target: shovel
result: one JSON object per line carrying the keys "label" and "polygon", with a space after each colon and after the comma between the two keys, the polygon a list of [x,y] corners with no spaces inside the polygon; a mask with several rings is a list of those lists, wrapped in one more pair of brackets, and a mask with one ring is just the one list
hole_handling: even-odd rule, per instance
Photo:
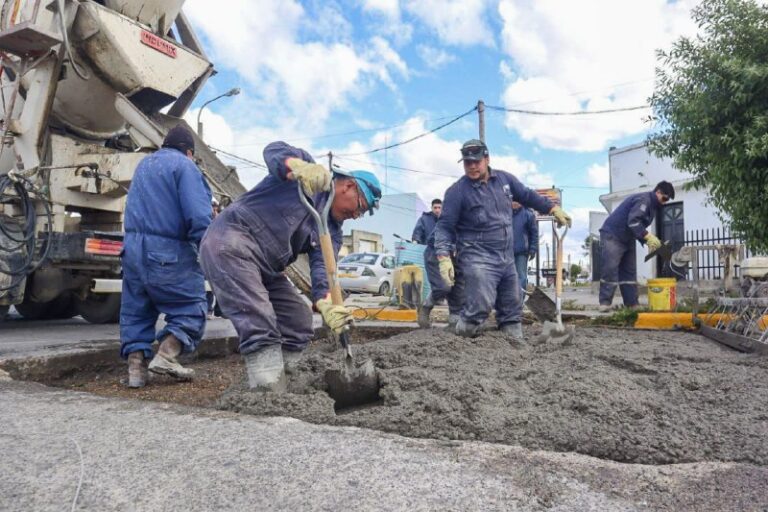
{"label": "shovel", "polygon": [[[338,337],[340,343],[345,352],[344,360],[339,370],[327,370],[325,376],[326,383],[329,388],[329,395],[335,400],[337,409],[370,403],[379,400],[379,379],[372,360],[368,359],[359,364],[355,363],[349,341],[349,327],[347,325]],[[338,281],[335,255],[332,241],[328,226],[328,217],[335,194],[335,185],[332,180],[331,191],[321,215],[314,207],[303,191],[301,184],[298,185],[298,193],[301,201],[314,218],[319,231],[320,245],[331,293],[332,305],[343,305],[343,298],[341,288]]]}
{"label": "shovel", "polygon": [[564,239],[568,230],[567,225],[560,234],[553,223],[553,235],[558,239],[556,255],[556,289],[555,310],[556,322],[545,321],[542,332],[537,339],[537,344],[548,343],[554,343],[566,345],[571,343],[574,335],[574,328],[570,326],[566,328],[562,322],[562,312],[563,260],[563,251]]}
{"label": "shovel", "polygon": [[659,256],[664,263],[670,260],[672,255],[672,245],[671,241],[665,241],[659,248],[645,256],[644,261],[646,262],[654,257]]}

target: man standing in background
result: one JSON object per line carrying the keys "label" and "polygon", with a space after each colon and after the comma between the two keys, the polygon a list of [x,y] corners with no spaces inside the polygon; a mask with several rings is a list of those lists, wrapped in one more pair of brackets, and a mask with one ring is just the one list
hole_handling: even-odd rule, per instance
{"label": "man standing in background", "polygon": [[535,213],[531,209],[523,208],[521,204],[515,201],[512,201],[515,264],[521,289],[524,291],[527,289],[528,262],[536,257],[538,250],[538,226]]}

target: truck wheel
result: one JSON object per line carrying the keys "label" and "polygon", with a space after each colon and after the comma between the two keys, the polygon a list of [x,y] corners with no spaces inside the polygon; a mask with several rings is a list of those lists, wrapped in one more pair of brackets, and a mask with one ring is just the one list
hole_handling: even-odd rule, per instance
{"label": "truck wheel", "polygon": [[77,310],[73,295],[69,292],[65,292],[47,304],[48,304],[48,310],[45,315],[45,319],[68,319],[78,315]]}
{"label": "truck wheel", "polygon": [[107,293],[103,294],[89,294],[85,300],[75,299],[77,313],[90,323],[96,324],[117,323],[119,320],[121,301],[121,294],[117,293]]}
{"label": "truck wheel", "polygon": [[0,323],[3,322],[9,310],[10,306],[0,306]]}
{"label": "truck wheel", "polygon": [[24,319],[31,320],[38,320],[46,318],[46,315],[48,311],[49,302],[34,302],[25,300],[22,303],[14,305],[17,311]]}

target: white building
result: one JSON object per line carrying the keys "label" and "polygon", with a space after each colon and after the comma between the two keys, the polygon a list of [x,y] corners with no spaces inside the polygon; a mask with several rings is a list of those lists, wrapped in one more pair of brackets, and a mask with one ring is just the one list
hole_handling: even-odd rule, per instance
{"label": "white building", "polygon": [[[645,143],[641,143],[621,148],[612,148],[609,153],[610,192],[600,197],[601,202],[609,214],[630,195],[640,192],[652,191],[657,183],[664,180],[672,183],[675,189],[675,199],[662,206],[654,221],[647,229],[663,240],[671,240],[675,249],[682,246],[686,232],[697,230],[722,228],[723,223],[718,216],[718,210],[708,203],[706,191],[686,191],[683,186],[691,181],[692,176],[675,168],[670,160],[659,158],[649,153]],[[660,269],[658,258],[643,262],[647,252],[638,242],[637,256],[638,281],[644,283],[647,279],[659,277]],[[590,233],[597,233],[605,217],[594,211],[595,215],[590,215]]]}
{"label": "white building", "polygon": [[343,227],[343,235],[351,235],[352,230],[357,230],[380,234],[383,240],[384,252],[394,252],[395,234],[409,240],[418,219],[428,208],[416,193],[386,194],[380,201],[380,208],[371,216],[367,213],[360,219],[345,221]]}

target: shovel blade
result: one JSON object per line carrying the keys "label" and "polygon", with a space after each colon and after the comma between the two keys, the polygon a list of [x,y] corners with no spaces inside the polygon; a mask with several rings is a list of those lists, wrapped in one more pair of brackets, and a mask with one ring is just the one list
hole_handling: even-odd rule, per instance
{"label": "shovel blade", "polygon": [[359,364],[355,364],[351,357],[346,357],[340,369],[327,370],[325,374],[325,381],[328,387],[328,393],[335,401],[336,410],[373,403],[380,399],[379,394],[380,387],[379,378],[372,360],[368,359]]}
{"label": "shovel blade", "polygon": [[555,322],[557,310],[556,304],[547,294],[537,287],[531,294],[526,302],[527,306],[540,322]]}
{"label": "shovel blade", "polygon": [[560,323],[548,321],[544,323],[542,333],[536,338],[536,344],[549,344],[572,345],[575,330],[573,326],[565,326]]}

